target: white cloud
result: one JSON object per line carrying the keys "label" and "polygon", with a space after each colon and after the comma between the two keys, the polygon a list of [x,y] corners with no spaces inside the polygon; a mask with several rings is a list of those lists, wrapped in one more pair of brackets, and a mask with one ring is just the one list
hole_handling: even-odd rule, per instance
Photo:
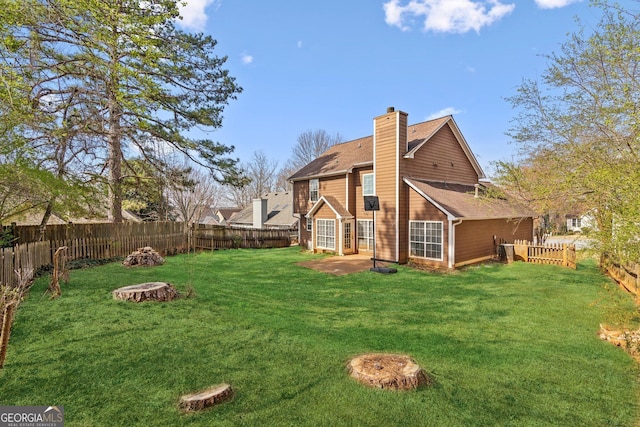
{"label": "white cloud", "polygon": [[297,47],[300,48],[302,47],[303,43],[301,40],[297,42]]}
{"label": "white cloud", "polygon": [[208,18],[205,10],[208,6],[216,4],[218,8],[220,6],[221,0],[187,0],[186,6],[179,2],[180,15],[184,18],[179,22],[179,25],[188,30],[203,31],[206,25]]}
{"label": "white cloud", "polygon": [[431,120],[449,115],[452,115],[462,113],[462,110],[460,110],[454,107],[447,107],[443,109],[442,109],[427,116],[425,120]]}
{"label": "white cloud", "polygon": [[241,59],[244,64],[251,64],[253,61],[254,57],[245,53],[243,53]]}
{"label": "white cloud", "polygon": [[559,8],[564,7],[570,4],[578,2],[583,0],[535,0],[535,2],[540,8],[545,9]]}
{"label": "white cloud", "polygon": [[[512,12],[516,4],[505,4],[497,0],[410,0],[404,5],[400,4],[405,0],[388,0],[383,6],[385,13],[385,22],[389,25],[396,26],[405,31],[410,30],[410,25],[415,19],[424,20],[423,29],[427,31],[450,33],[465,33],[472,30],[479,32],[481,28],[491,24]],[[539,1],[552,1],[550,0],[535,0]]]}

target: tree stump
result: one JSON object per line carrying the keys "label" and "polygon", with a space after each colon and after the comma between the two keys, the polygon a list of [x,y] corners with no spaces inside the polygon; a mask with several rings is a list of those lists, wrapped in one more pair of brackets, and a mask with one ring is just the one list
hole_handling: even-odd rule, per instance
{"label": "tree stump", "polygon": [[137,302],[150,301],[170,301],[179,297],[177,291],[171,284],[164,282],[149,282],[136,285],[128,286],[117,289],[112,291],[113,299]]}
{"label": "tree stump", "polygon": [[221,403],[225,402],[233,397],[233,391],[230,385],[224,383],[212,387],[206,390],[195,393],[182,396],[180,399],[179,407],[184,411],[193,411],[202,410]]}
{"label": "tree stump", "polygon": [[347,369],[351,377],[364,384],[370,387],[376,388],[400,390],[414,390],[421,386],[432,384],[432,380],[409,356],[396,354],[388,354],[370,353],[355,357],[347,364]]}

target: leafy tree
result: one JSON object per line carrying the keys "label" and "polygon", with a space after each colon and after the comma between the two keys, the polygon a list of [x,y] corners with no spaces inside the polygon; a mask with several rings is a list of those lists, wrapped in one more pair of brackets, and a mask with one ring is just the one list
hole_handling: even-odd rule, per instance
{"label": "leafy tree", "polygon": [[[149,163],[162,170],[164,160],[156,155],[158,144],[171,147],[211,170],[218,181],[233,182],[242,179],[235,168],[237,160],[227,157],[234,149],[213,141],[192,136],[191,129],[212,130],[221,126],[223,107],[242,90],[223,67],[227,58],[214,56],[215,40],[202,34],[189,34],[176,29],[175,20],[179,18],[177,3],[173,0],[24,0],[10,1],[3,15],[3,29],[10,35],[5,38],[6,51],[16,52],[14,66],[20,76],[33,76],[36,82],[29,94],[32,106],[53,101],[55,109],[50,120],[61,124],[60,106],[67,108],[77,125],[77,135],[83,135],[83,153],[73,158],[90,163],[91,168],[103,164],[107,177],[111,220],[120,222],[123,196],[123,162],[129,153],[137,152]],[[71,129],[68,124],[58,127],[68,139]]]}
{"label": "leafy tree", "polygon": [[[522,156],[516,164],[503,163],[498,172],[502,181],[529,194],[529,198],[547,206],[576,205],[589,210],[595,216],[598,228],[594,235],[602,251],[622,259],[640,260],[637,226],[640,222],[640,196],[636,190],[640,185],[639,153],[640,144],[640,16],[613,3],[597,1],[592,3],[602,8],[602,16],[597,26],[590,32],[585,28],[571,36],[561,47],[560,52],[547,56],[549,64],[540,81],[524,80],[515,95],[508,99],[518,111],[509,134],[520,147]],[[528,174],[528,180],[518,180]]]}

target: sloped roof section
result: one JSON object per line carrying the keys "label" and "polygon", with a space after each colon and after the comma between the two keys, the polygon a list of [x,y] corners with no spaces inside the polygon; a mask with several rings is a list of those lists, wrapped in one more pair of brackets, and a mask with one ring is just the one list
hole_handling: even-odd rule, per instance
{"label": "sloped roof section", "polygon": [[[319,157],[296,172],[288,178],[291,181],[345,174],[355,167],[373,165],[373,135],[332,146]],[[480,177],[484,177],[484,173],[454,121],[452,115],[443,117],[408,126],[407,128],[408,150],[404,157],[411,157],[418,150],[435,134],[444,126],[448,124],[456,136],[467,156]]]}
{"label": "sloped roof section", "polygon": [[370,136],[332,146],[319,157],[299,170],[288,179],[290,180],[307,179],[316,177],[336,175],[346,173],[356,165],[361,165],[372,164],[373,160],[373,137]]}
{"label": "sloped roof section", "polygon": [[[291,192],[287,191],[283,192],[264,193],[260,198],[267,199],[267,219],[264,224],[267,227],[291,227],[295,225],[298,219],[293,216],[293,197]],[[253,203],[232,215],[227,222],[233,225],[238,225],[253,226]]]}
{"label": "sloped roof section", "polygon": [[526,207],[503,197],[496,187],[488,183],[479,184],[478,198],[474,195],[476,189],[473,185],[453,184],[441,182],[425,181],[415,179],[405,178],[404,181],[417,192],[431,202],[442,211],[451,219],[478,220],[512,218],[523,218],[536,216],[534,212]]}

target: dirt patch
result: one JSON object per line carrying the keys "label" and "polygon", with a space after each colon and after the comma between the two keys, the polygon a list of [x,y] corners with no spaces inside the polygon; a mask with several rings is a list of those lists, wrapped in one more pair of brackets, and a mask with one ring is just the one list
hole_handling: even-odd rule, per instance
{"label": "dirt patch", "polygon": [[334,275],[342,275],[355,273],[368,270],[374,266],[370,256],[364,255],[348,255],[346,256],[335,256],[300,262],[296,265]]}

